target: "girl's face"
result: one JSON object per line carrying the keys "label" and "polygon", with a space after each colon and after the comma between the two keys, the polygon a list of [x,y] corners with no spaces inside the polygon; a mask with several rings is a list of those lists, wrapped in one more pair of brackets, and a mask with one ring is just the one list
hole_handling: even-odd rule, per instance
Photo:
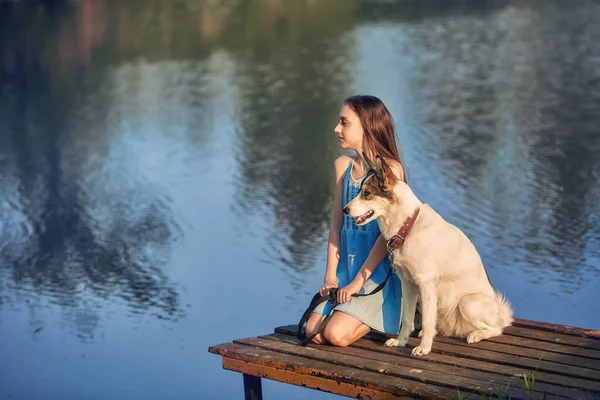
{"label": "girl's face", "polygon": [[344,105],[340,113],[339,121],[334,130],[338,137],[339,138],[341,147],[345,149],[354,149],[360,154],[362,150],[362,146],[364,134],[364,131],[358,116],[348,105]]}

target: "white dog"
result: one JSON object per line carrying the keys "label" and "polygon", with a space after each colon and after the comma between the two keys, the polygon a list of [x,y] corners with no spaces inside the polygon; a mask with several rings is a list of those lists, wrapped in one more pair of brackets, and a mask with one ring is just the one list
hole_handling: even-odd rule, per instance
{"label": "white dog", "polygon": [[[388,244],[401,240],[396,235],[406,221],[403,233],[407,236],[399,248],[392,250],[392,261],[402,284],[401,328],[397,339],[389,339],[385,346],[405,346],[413,329],[415,310],[419,292],[422,300],[422,317],[421,344],[412,351],[412,355],[426,355],[431,351],[433,339],[438,333],[445,336],[466,337],[469,344],[502,334],[504,328],[511,325],[513,312],[508,301],[492,288],[479,255],[473,244],[460,229],[447,222],[427,204],[421,203],[406,183],[396,179],[390,168],[377,156],[376,165],[365,157],[370,168],[369,176],[364,180],[359,195],[345,206],[344,212],[355,218],[357,225],[364,225],[376,218],[382,233]],[[413,225],[410,217],[418,213]]]}

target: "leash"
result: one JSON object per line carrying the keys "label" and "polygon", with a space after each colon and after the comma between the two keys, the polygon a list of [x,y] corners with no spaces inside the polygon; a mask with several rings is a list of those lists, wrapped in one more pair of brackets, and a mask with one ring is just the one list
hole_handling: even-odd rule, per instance
{"label": "leash", "polygon": [[[331,288],[326,296],[320,296],[320,293],[315,294],[309,306],[298,323],[297,336],[301,341],[300,345],[305,346],[309,343],[319,334],[323,331],[331,315],[331,311],[325,318],[316,332],[306,337],[305,331],[302,330],[303,325],[305,324],[311,314],[317,306],[324,302],[331,301],[333,302],[331,309],[333,310],[339,304],[336,299],[339,288]],[[371,292],[367,294],[361,294],[357,293],[352,295],[352,297],[365,297],[373,295],[381,291],[390,279],[395,270],[391,262],[390,264],[390,268],[384,281],[380,284]]]}

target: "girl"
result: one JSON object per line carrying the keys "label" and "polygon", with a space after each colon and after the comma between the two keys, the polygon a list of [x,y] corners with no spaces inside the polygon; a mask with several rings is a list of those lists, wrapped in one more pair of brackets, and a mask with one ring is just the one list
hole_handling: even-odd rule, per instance
{"label": "girl", "polygon": [[[372,296],[352,297],[356,292],[369,293],[385,279],[390,266],[384,239],[375,220],[364,226],[356,226],[354,219],[342,213],[343,206],[358,194],[361,183],[367,172],[363,150],[372,161],[378,155],[384,159],[391,170],[384,173],[394,173],[398,179],[405,181],[405,173],[396,142],[395,130],[391,114],[381,100],[375,96],[361,96],[347,97],[341,110],[338,123],[334,130],[338,136],[342,148],[353,150],[357,154],[353,158],[346,156],[339,157],[334,163],[336,184],[333,212],[330,228],[326,271],[323,285],[319,291],[322,296],[327,294],[332,287],[340,287],[337,300],[340,304],[335,308],[323,331],[313,338],[313,342],[319,344],[329,343],[336,346],[347,346],[365,335],[372,329],[385,333],[398,334],[400,320],[401,284],[395,273],[382,290]],[[316,307],[306,323],[306,336],[318,332],[325,317],[331,313],[332,303],[328,302]]]}

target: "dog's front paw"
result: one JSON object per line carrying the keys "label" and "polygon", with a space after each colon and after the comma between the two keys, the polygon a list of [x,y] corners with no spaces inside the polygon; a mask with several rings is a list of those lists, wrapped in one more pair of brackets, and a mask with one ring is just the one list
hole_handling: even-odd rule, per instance
{"label": "dog's front paw", "polygon": [[404,340],[401,338],[390,338],[392,339],[388,339],[385,343],[384,346],[389,347],[404,347],[406,344],[408,340]]}
{"label": "dog's front paw", "polygon": [[431,350],[431,347],[428,347],[420,345],[421,346],[418,346],[413,349],[411,354],[414,356],[418,356],[425,355],[429,354]]}

